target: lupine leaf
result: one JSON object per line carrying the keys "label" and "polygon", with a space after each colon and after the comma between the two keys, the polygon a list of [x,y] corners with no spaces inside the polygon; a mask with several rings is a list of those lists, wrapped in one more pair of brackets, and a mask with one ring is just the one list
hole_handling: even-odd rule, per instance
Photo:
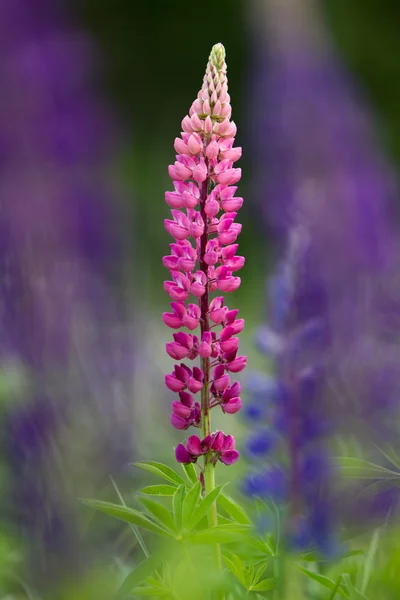
{"label": "lupine leaf", "polygon": [[[332,580],[327,577],[313,572],[298,565],[296,567],[308,577],[319,583],[325,587],[331,590],[335,589],[336,583]],[[349,595],[344,591],[342,587],[337,588],[337,592],[349,600]]]}
{"label": "lupine leaf", "polygon": [[258,569],[253,579],[253,582],[254,584],[258,582],[261,578],[265,571],[267,567],[267,566],[266,562],[262,564],[261,565]]}
{"label": "lupine leaf", "polygon": [[178,488],[173,497],[173,513],[176,529],[180,532],[182,528],[182,510],[183,502],[185,495],[185,483]]}
{"label": "lupine leaf", "polygon": [[[313,552],[307,552],[301,555],[301,561],[308,562],[325,562],[329,559],[324,558],[317,554]],[[365,553],[363,550],[353,550],[342,553],[340,556],[341,559],[351,558],[352,557],[362,555]]]}
{"label": "lupine leaf", "polygon": [[128,574],[116,594],[116,600],[123,600],[134,588],[140,584],[160,566],[166,556],[166,548],[162,547],[158,552],[156,552],[142,562],[141,564]]}
{"label": "lupine leaf", "polygon": [[332,592],[329,597],[329,600],[334,600],[335,597],[338,591],[338,589],[342,580],[342,576],[340,574],[339,576],[332,591]]}
{"label": "lupine leaf", "polygon": [[222,544],[243,541],[243,538],[249,533],[249,527],[244,525],[228,524],[230,525],[222,525],[203,531],[193,532],[189,538],[192,543],[197,544],[209,544],[220,543]]}
{"label": "lupine leaf", "polygon": [[277,582],[275,578],[269,578],[258,582],[257,584],[250,586],[249,591],[266,591],[273,590],[276,586]]}
{"label": "lupine leaf", "polygon": [[249,589],[253,581],[254,575],[254,566],[255,565],[251,564],[246,568],[245,574],[246,572],[246,588]]}
{"label": "lupine leaf", "polygon": [[234,554],[230,553],[224,556],[224,559],[230,570],[240,582],[246,588],[246,579],[243,562]]}
{"label": "lupine leaf", "polygon": [[217,487],[208,494],[206,496],[199,505],[194,512],[188,524],[188,529],[192,530],[198,523],[208,512],[214,502],[215,502],[224,486],[222,485]]}
{"label": "lupine leaf", "polygon": [[221,492],[218,498],[218,503],[228,515],[232,517],[237,523],[248,525],[252,523],[243,508],[234,500],[223,492]]}
{"label": "lupine leaf", "polygon": [[190,521],[194,511],[200,499],[201,485],[198,480],[188,492],[185,497],[183,501],[182,512],[182,519],[183,527],[185,527]]}
{"label": "lupine leaf", "polygon": [[145,507],[155,518],[160,524],[170,531],[174,533],[176,532],[174,519],[172,515],[168,509],[158,502],[150,498],[144,497],[139,499]]}
{"label": "lupine leaf", "polygon": [[136,596],[147,597],[159,597],[157,598],[167,597],[170,593],[170,591],[166,590],[162,590],[152,587],[138,587],[133,590],[133,594]]}
{"label": "lupine leaf", "polygon": [[127,507],[111,503],[93,499],[82,499],[81,501],[88,506],[120,520],[135,525],[159,535],[170,535],[170,533],[163,528],[160,527],[145,515],[137,510]]}
{"label": "lupine leaf", "polygon": [[151,461],[144,462],[139,462],[133,463],[133,466],[156,475],[164,479],[172,482],[177,485],[180,485],[185,483],[184,481],[173,469],[162,463]]}
{"label": "lupine leaf", "polygon": [[148,486],[139,491],[140,493],[148,495],[161,496],[173,496],[177,488],[171,485],[166,485],[161,484],[159,485]]}
{"label": "lupine leaf", "polygon": [[197,473],[193,463],[188,463],[190,464],[182,464],[182,467],[190,483],[195,484],[197,483],[198,479]]}
{"label": "lupine leaf", "polygon": [[382,478],[393,477],[400,478],[400,472],[395,471],[374,463],[355,457],[338,457],[337,460],[344,473],[352,477],[357,478],[376,479],[380,476]]}
{"label": "lupine leaf", "polygon": [[376,555],[378,549],[380,533],[380,529],[378,527],[373,533],[369,547],[365,559],[364,563],[362,583],[360,587],[361,594],[365,594],[371,575],[373,568]]}

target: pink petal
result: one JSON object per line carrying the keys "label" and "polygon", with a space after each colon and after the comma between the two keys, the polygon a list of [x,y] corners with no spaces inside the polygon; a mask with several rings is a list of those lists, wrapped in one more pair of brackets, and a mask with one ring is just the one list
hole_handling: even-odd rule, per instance
{"label": "pink petal", "polygon": [[225,279],[219,280],[217,284],[218,289],[224,292],[231,292],[236,290],[240,287],[241,281],[242,280],[238,277],[228,277]]}
{"label": "pink petal", "polygon": [[199,297],[200,297],[204,294],[206,290],[205,286],[197,282],[194,282],[191,287],[191,292],[194,296]]}
{"label": "pink petal", "polygon": [[180,138],[175,138],[174,144],[174,148],[177,153],[180,154],[190,154],[190,152],[187,144]]}
{"label": "pink petal", "polygon": [[243,357],[238,357],[233,360],[226,365],[227,370],[231,372],[236,373],[240,372],[246,367],[247,359],[245,356],[241,356]]}
{"label": "pink petal", "polygon": [[176,459],[178,463],[188,464],[192,462],[192,458],[190,454],[183,444],[179,444],[175,449],[175,453]]}
{"label": "pink petal", "polygon": [[230,414],[234,414],[238,412],[242,407],[242,402],[240,398],[236,397],[237,398],[233,398],[223,405],[223,411],[226,413]]}
{"label": "pink petal", "polygon": [[235,183],[239,181],[241,177],[241,169],[239,168],[233,168],[225,171],[221,173],[217,176],[217,181],[222,184],[225,185],[230,185]]}
{"label": "pink petal", "polygon": [[175,342],[170,342],[166,344],[166,350],[169,356],[175,360],[180,360],[188,356],[190,351],[188,349],[181,345]]}
{"label": "pink petal", "polygon": [[170,422],[173,427],[178,430],[185,430],[191,425],[184,418],[179,416],[174,413],[172,413],[170,417]]}
{"label": "pink petal", "polygon": [[168,374],[169,375],[165,375],[165,383],[167,388],[174,392],[178,392],[182,391],[185,387],[185,383],[182,382],[177,379],[174,375]]}
{"label": "pink petal", "polygon": [[187,449],[190,454],[194,456],[198,456],[202,454],[201,442],[199,437],[195,435],[193,435],[188,438],[186,443]]}
{"label": "pink petal", "polygon": [[235,211],[239,210],[242,207],[243,203],[243,198],[239,197],[232,198],[225,200],[221,200],[221,203],[223,210],[228,212]]}
{"label": "pink petal", "polygon": [[224,463],[225,465],[229,466],[233,464],[238,460],[239,456],[239,455],[238,451],[234,450],[229,450],[227,451],[226,451],[221,454],[220,461]]}
{"label": "pink petal", "polygon": [[217,141],[213,141],[208,144],[208,145],[206,149],[206,154],[207,158],[211,160],[217,157],[218,156],[219,148]]}
{"label": "pink petal", "polygon": [[220,346],[223,352],[229,353],[230,352],[236,352],[239,346],[239,339],[235,337],[233,337],[225,341],[220,342]]}
{"label": "pink petal", "polygon": [[185,228],[182,227],[175,222],[170,220],[164,220],[164,224],[166,231],[176,239],[179,240],[183,240],[189,237],[189,231]]}
{"label": "pink petal", "polygon": [[187,387],[189,391],[195,394],[202,389],[203,385],[204,384],[200,381],[198,381],[192,377],[192,378],[189,379],[187,383]]}
{"label": "pink petal", "polygon": [[162,315],[163,322],[169,327],[173,329],[179,329],[182,325],[182,321],[179,317],[174,314],[165,312]]}
{"label": "pink petal", "polygon": [[201,357],[206,358],[210,357],[212,353],[212,346],[205,342],[201,342],[198,349],[198,352]]}
{"label": "pink petal", "polygon": [[185,419],[190,416],[191,412],[191,408],[188,407],[182,404],[181,402],[177,401],[173,401],[172,404],[172,408],[173,414],[177,416]]}

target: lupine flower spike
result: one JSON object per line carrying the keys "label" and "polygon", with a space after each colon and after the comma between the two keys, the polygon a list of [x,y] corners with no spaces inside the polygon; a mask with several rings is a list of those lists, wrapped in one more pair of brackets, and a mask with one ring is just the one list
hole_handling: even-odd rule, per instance
{"label": "lupine flower spike", "polygon": [[181,137],[175,139],[176,162],[168,168],[170,174],[175,190],[166,192],[165,197],[173,218],[165,220],[165,227],[175,240],[170,244],[171,254],[163,258],[163,264],[171,272],[171,279],[164,282],[164,289],[170,295],[172,311],[163,314],[163,322],[172,329],[187,329],[173,334],[173,340],[166,345],[167,352],[175,361],[200,359],[200,366],[189,367],[186,363],[175,364],[173,372],[165,376],[166,386],[178,395],[172,404],[171,424],[177,429],[185,430],[193,426],[201,429],[202,439],[194,434],[176,448],[176,460],[182,463],[196,463],[200,456],[204,456],[204,472],[201,477],[207,494],[214,486],[214,467],[218,460],[227,465],[233,464],[239,457],[233,437],[222,432],[211,433],[210,410],[219,406],[224,413],[232,414],[238,412],[242,406],[239,382],[231,382],[230,374],[240,372],[246,365],[246,357],[238,355],[239,340],[236,336],[244,328],[244,319],[237,319],[238,309],[229,310],[222,295],[210,298],[212,292],[232,292],[240,286],[241,280],[235,274],[244,264],[245,258],[235,255],[239,245],[235,243],[242,226],[234,221],[244,199],[235,196],[242,169],[232,166],[241,157],[242,149],[233,147],[237,127],[231,119],[230,97],[228,93],[224,47],[219,43],[212,48],[202,86],[187,115],[183,120]]}

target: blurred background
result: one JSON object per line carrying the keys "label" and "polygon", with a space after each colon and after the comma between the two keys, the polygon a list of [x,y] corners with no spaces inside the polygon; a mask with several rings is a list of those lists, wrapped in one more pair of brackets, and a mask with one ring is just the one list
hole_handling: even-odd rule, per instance
{"label": "blurred background", "polygon": [[[373,362],[378,372],[373,382],[381,389],[379,375],[390,386],[390,416],[396,411],[398,338],[398,171],[400,167],[400,4],[394,0],[225,0],[189,4],[180,0],[136,2],[123,0],[0,0],[0,317],[1,481],[0,598],[108,598],[134,540],[122,529],[81,509],[77,498],[91,496],[118,500],[117,490],[128,499],[139,483],[129,464],[141,458],[172,462],[172,448],[181,437],[169,427],[170,398],[162,379],[172,367],[163,347],[170,337],[159,316],[168,308],[168,299],[161,289],[165,274],[161,261],[170,241],[162,222],[169,216],[163,193],[171,187],[166,167],[174,160],[173,141],[200,86],[211,46],[220,41],[226,48],[233,117],[238,127],[237,144],[243,147],[241,194],[244,198],[240,251],[246,258],[241,287],[231,298],[247,322],[241,343],[251,371],[267,372],[269,363],[257,350],[253,339],[267,318],[266,281],[285,251],[289,231],[300,215],[314,235],[325,292],[330,295],[336,331],[334,374],[342,398],[349,387],[360,398],[370,386],[362,370]],[[363,339],[367,332],[374,349],[365,357],[365,345],[350,366],[341,352],[349,341]],[[369,288],[383,290],[364,312],[365,300],[351,285],[361,272]],[[339,418],[351,417],[370,429],[357,401],[343,403]],[[231,427],[244,440],[248,425],[239,419]],[[382,404],[374,397],[365,410],[371,417]],[[386,325],[376,318],[378,305],[385,305]],[[104,565],[110,568],[100,594],[98,586]],[[375,435],[397,437],[386,428]],[[386,344],[388,327],[393,333],[389,350]]]}

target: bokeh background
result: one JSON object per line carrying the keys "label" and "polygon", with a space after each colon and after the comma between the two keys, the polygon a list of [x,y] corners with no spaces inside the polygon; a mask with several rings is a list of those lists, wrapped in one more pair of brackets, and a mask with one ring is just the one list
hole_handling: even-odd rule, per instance
{"label": "bokeh background", "polygon": [[[168,215],[163,193],[171,187],[166,167],[174,160],[173,141],[201,83],[211,45],[220,41],[226,48],[233,117],[238,127],[237,144],[243,147],[241,194],[246,199],[241,214],[240,251],[246,257],[241,286],[229,304],[238,306],[247,323],[242,342],[252,370],[267,368],[254,346],[254,336],[267,315],[265,282],[282,250],[282,216],[304,168],[307,181],[322,180],[330,190],[329,168],[348,178],[359,201],[356,217],[362,218],[364,201],[370,207],[368,193],[385,205],[394,240],[398,230],[397,176],[400,165],[400,4],[395,0],[226,0],[211,2],[98,0],[0,0],[0,217],[2,489],[1,592],[4,598],[106,598],[115,581],[107,577],[99,596],[99,572],[106,564],[117,579],[134,542],[128,534],[79,508],[78,497],[96,496],[117,500],[116,485],[128,499],[140,482],[128,464],[140,458],[172,461],[172,448],[181,437],[169,427],[170,398],[163,386],[163,376],[171,367],[163,349],[169,335],[159,317],[169,304],[161,286],[165,275],[161,261],[170,241],[162,223]],[[237,436],[245,435],[246,425],[239,421],[232,426]],[[317,74],[307,80],[307,59]],[[331,199],[329,215],[338,217]]]}

